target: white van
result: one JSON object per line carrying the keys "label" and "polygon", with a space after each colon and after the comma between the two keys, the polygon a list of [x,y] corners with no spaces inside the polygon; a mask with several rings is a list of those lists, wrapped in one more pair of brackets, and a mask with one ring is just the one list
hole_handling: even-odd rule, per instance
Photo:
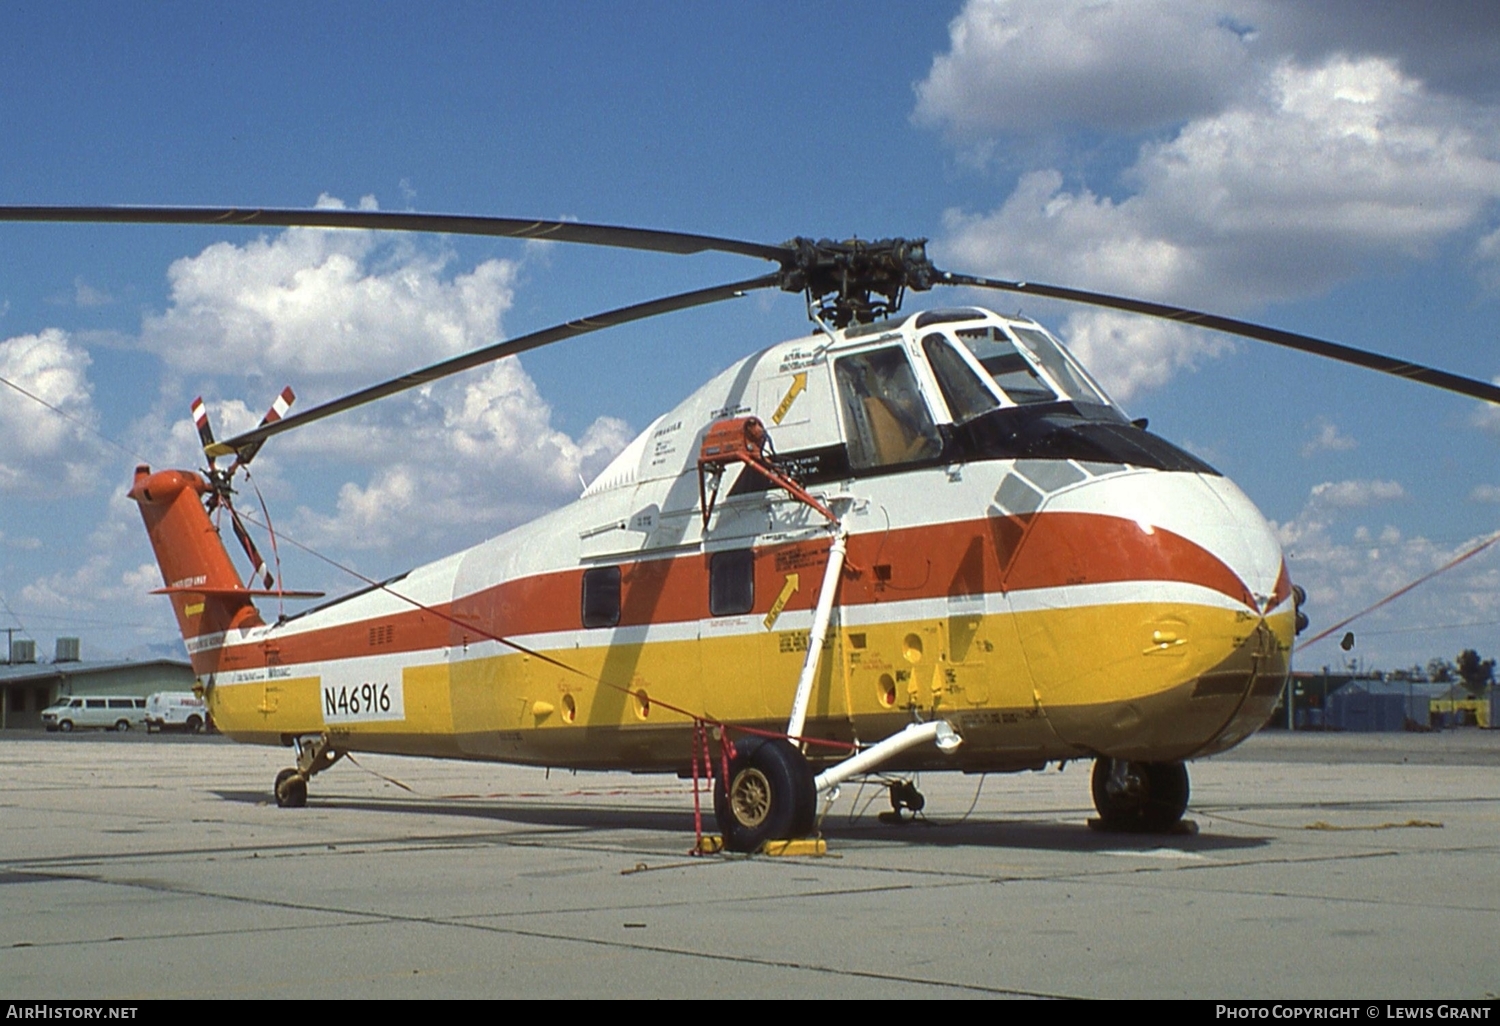
{"label": "white van", "polygon": [[146,699],[115,696],[64,696],[40,715],[46,731],[70,732],[76,728],[99,728],[125,731],[145,723]]}
{"label": "white van", "polygon": [[193,734],[201,732],[208,721],[205,700],[190,692],[159,692],[149,695],[146,701],[145,724],[148,732],[175,729],[181,729]]}

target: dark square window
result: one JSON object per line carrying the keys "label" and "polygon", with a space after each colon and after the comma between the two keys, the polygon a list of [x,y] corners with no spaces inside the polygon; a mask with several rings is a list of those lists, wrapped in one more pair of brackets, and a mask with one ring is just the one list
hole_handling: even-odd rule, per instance
{"label": "dark square window", "polygon": [[742,549],[713,553],[710,557],[710,613],[715,616],[743,614],[750,612],[754,604],[753,549]]}
{"label": "dark square window", "polygon": [[582,620],[584,628],[613,627],[619,623],[621,606],[621,569],[617,566],[589,569],[583,574],[582,595]]}

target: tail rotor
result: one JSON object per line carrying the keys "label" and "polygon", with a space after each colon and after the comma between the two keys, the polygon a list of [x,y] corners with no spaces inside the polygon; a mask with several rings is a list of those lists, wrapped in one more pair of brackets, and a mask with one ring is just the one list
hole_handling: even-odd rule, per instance
{"label": "tail rotor", "polygon": [[[211,490],[206,502],[206,509],[210,514],[221,507],[229,513],[232,528],[250,563],[252,584],[262,581],[266,590],[273,589],[275,579],[233,504],[232,479],[237,472],[247,467],[264,442],[257,441],[238,450],[215,440],[204,399],[200,396],[192,403],[192,415],[208,462],[207,475]],[[264,427],[281,419],[295,400],[295,394],[289,385],[278,395],[258,426]],[[217,466],[217,457],[235,455],[235,461],[226,471]]]}

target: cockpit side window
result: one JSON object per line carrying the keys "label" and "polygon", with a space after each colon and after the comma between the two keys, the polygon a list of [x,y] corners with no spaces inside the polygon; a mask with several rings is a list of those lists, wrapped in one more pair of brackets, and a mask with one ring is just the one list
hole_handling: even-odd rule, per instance
{"label": "cockpit side window", "polygon": [[834,366],[847,435],[850,466],[854,469],[910,463],[939,456],[942,441],[920,392],[910,364],[900,346],[892,346],[841,357]]}
{"label": "cockpit side window", "polygon": [[941,334],[930,334],[923,339],[923,348],[954,422],[963,423],[999,406],[999,402],[950,342]]}
{"label": "cockpit side window", "polygon": [[1017,405],[1057,402],[1059,397],[1054,389],[1001,329],[992,327],[960,330],[957,334],[959,339],[990,374],[1009,399]]}

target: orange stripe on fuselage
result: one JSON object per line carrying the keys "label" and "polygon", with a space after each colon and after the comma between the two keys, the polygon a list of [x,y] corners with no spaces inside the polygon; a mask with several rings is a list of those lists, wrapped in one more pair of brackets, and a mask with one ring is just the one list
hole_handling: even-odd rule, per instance
{"label": "orange stripe on fuselage", "polygon": [[[1039,513],[1025,522],[1023,538],[1005,528],[1014,518],[990,518],[851,536],[840,600],[844,606],[1126,581],[1173,581],[1200,585],[1254,608],[1248,587],[1221,560],[1193,542],[1159,527],[1148,532],[1133,521],[1093,513]],[[273,635],[263,643],[207,650],[192,656],[198,674],[258,667],[271,663],[302,664],[460,646],[493,638],[581,630],[582,567],[511,580],[427,611],[419,609],[332,626],[300,634]],[[620,628],[708,619],[708,555],[700,554],[622,562]],[[754,566],[755,603],[750,615],[764,615],[794,572],[800,581],[783,610],[812,610],[830,543],[821,540],[758,548]],[[443,617],[476,625],[470,631]]]}

